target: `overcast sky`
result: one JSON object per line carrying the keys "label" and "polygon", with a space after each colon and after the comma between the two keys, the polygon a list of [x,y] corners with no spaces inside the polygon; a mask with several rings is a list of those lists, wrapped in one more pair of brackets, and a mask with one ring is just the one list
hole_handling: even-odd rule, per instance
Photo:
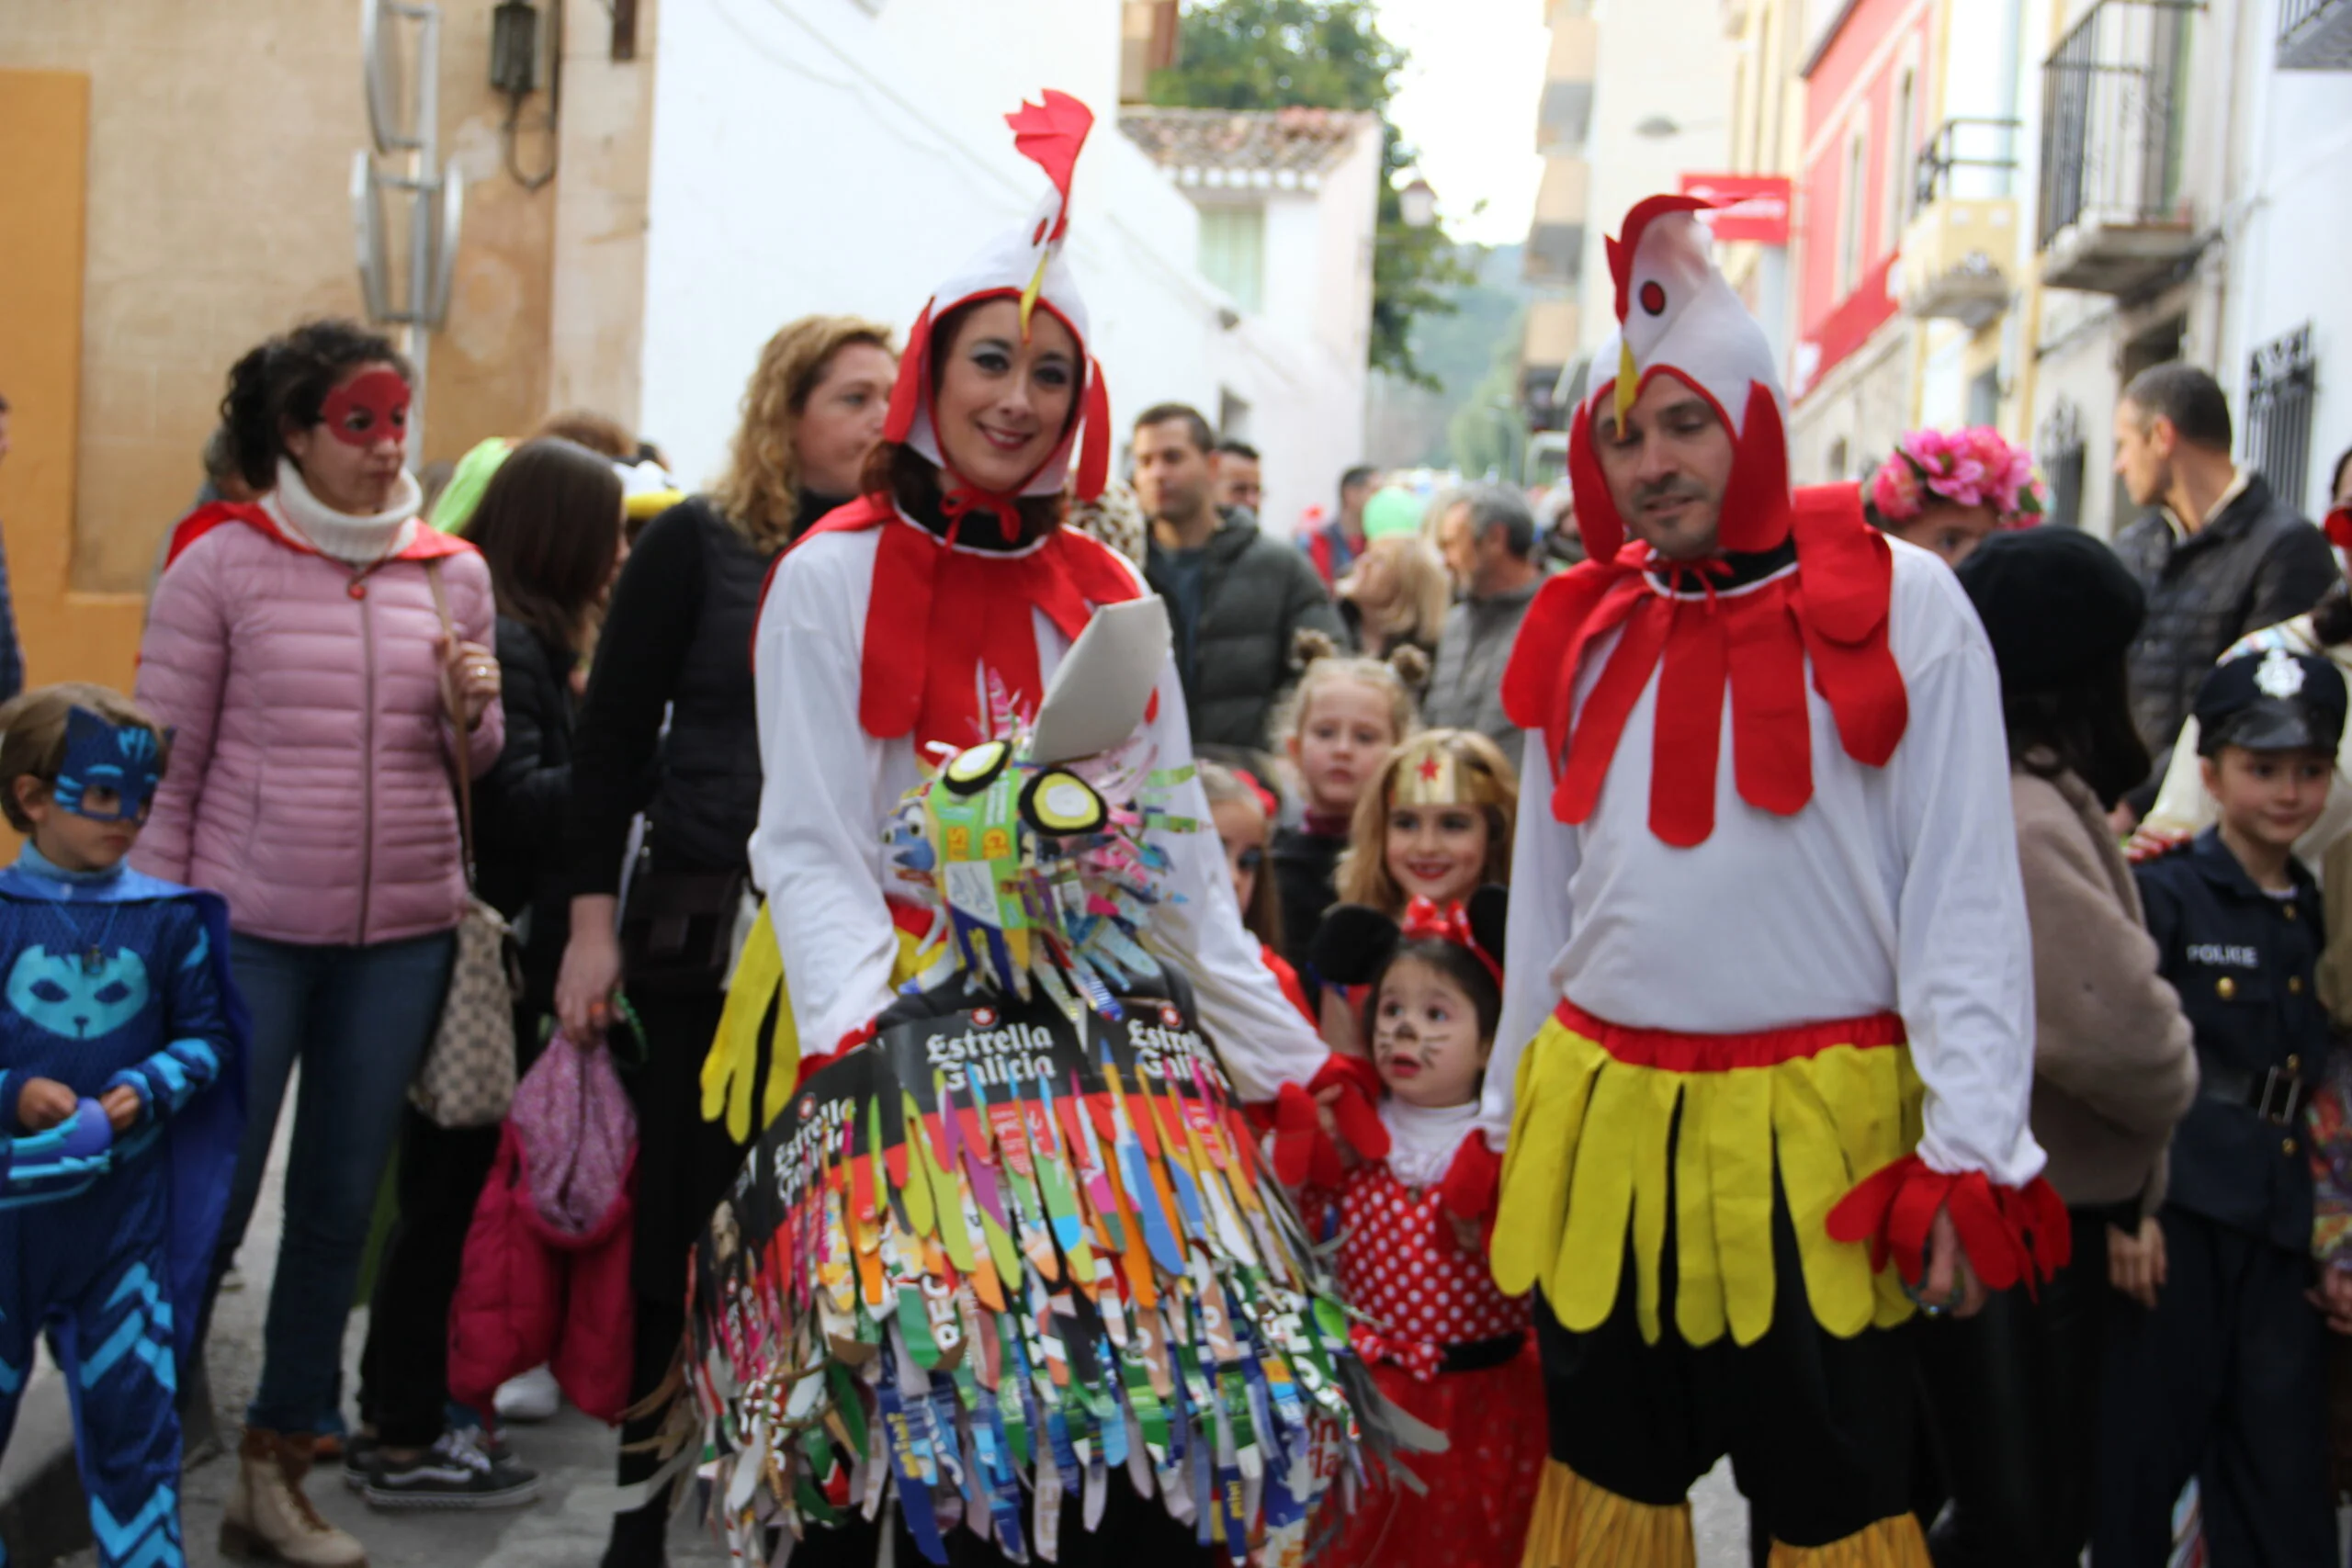
{"label": "overcast sky", "polygon": [[[1390,111],[1407,141],[1420,149],[1422,173],[1438,193],[1441,215],[1455,238],[1494,243],[1525,240],[1543,164],[1534,150],[1535,122],[1549,42],[1542,0],[1375,0],[1383,33],[1410,51],[1412,60]],[[1472,211],[1482,199],[1487,208],[1474,218]]]}

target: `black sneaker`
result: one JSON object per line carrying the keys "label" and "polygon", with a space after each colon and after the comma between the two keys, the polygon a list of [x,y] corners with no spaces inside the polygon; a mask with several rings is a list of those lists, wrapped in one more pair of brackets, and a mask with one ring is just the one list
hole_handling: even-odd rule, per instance
{"label": "black sneaker", "polygon": [[510,1461],[495,1461],[474,1442],[471,1431],[447,1432],[414,1461],[401,1463],[379,1456],[362,1492],[369,1506],[381,1510],[424,1510],[493,1508],[521,1506],[536,1497],[542,1484],[537,1472]]}
{"label": "black sneaker", "polygon": [[379,1457],[380,1439],[373,1434],[355,1430],[345,1441],[341,1470],[345,1485],[355,1491],[363,1491]]}

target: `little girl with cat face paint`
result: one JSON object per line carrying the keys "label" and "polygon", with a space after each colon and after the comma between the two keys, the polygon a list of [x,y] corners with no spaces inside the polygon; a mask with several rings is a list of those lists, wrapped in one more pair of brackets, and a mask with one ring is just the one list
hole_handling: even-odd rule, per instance
{"label": "little girl with cat face paint", "polygon": [[1445,1452],[1400,1456],[1427,1489],[1419,1495],[1382,1472],[1350,1506],[1327,1562],[1342,1565],[1408,1562],[1447,1568],[1515,1568],[1545,1451],[1542,1393],[1526,1298],[1506,1297],[1494,1284],[1485,1253],[1498,1163],[1476,1126],[1478,1103],[1499,1012],[1505,893],[1487,886],[1464,903],[1410,899],[1399,921],[1367,905],[1340,905],[1329,912],[1314,943],[1313,962],[1328,980],[1364,990],[1357,1048],[1368,1053],[1386,1090],[1379,1111],[1391,1153],[1304,1190],[1300,1207],[1314,1235],[1341,1237],[1336,1267],[1348,1301],[1363,1314],[1352,1335],[1383,1394],[1450,1438]]}

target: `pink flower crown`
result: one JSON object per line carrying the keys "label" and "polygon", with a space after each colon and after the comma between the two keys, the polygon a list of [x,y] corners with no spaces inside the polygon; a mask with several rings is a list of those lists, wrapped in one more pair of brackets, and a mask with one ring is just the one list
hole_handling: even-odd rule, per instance
{"label": "pink flower crown", "polygon": [[1925,428],[1905,434],[1869,482],[1868,496],[1874,510],[1888,525],[1903,525],[1917,519],[1933,499],[1965,507],[1981,505],[1992,509],[2001,527],[2026,527],[2041,520],[2044,491],[2034,474],[2030,453],[2009,443],[1994,428],[1981,425],[1950,433]]}

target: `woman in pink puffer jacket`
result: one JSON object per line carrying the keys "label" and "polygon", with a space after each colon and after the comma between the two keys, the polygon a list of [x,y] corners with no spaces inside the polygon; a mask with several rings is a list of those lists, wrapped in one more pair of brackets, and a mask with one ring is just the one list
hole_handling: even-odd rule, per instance
{"label": "woman in pink puffer jacket", "polygon": [[[219,504],[199,510],[177,528],[142,642],[137,699],[176,730],[174,756],[135,858],[143,872],[219,890],[230,903],[234,976],[253,1013],[249,1122],[217,1255],[215,1287],[249,1221],[292,1066],[303,1067],[261,1373],[223,1525],[224,1540],[317,1568],[350,1568],[366,1561],[358,1541],[322,1521],[300,1493],[317,1432],[334,1427],[345,1322],[401,1103],[435,1023],[467,894],[451,768],[488,769],[503,739],[490,576],[474,548],[420,525],[418,485],[401,468],[410,372],[384,338],[348,322],[318,321],[255,348],[232,369],[222,412],[246,478],[270,493],[259,505]],[[446,637],[434,596],[436,577],[458,635]],[[448,717],[445,689],[456,694],[465,729]]]}

